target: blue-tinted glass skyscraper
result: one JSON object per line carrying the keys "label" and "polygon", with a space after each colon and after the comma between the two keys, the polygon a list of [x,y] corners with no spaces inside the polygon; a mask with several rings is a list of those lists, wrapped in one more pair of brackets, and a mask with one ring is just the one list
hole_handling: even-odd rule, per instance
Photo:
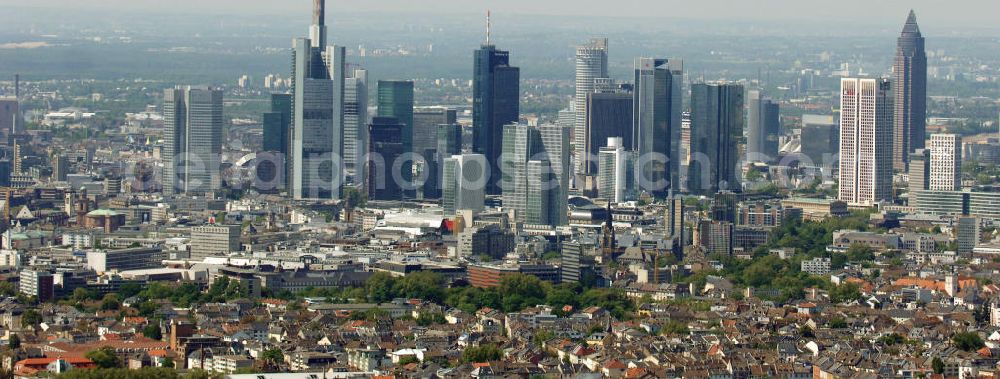
{"label": "blue-tinted glass skyscraper", "polygon": [[491,174],[486,186],[486,194],[500,194],[499,177],[499,159],[502,149],[503,129],[504,125],[517,122],[519,117],[519,68],[510,65],[508,52],[496,49],[490,42],[488,37],[487,42],[474,52],[473,93],[473,151],[484,155],[489,163]]}

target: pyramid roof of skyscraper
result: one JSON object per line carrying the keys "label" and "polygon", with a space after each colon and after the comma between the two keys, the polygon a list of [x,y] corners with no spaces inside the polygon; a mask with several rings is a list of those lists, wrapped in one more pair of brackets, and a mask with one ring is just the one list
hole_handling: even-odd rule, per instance
{"label": "pyramid roof of skyscraper", "polygon": [[902,32],[904,34],[921,34],[916,20],[915,12],[911,9],[909,13]]}

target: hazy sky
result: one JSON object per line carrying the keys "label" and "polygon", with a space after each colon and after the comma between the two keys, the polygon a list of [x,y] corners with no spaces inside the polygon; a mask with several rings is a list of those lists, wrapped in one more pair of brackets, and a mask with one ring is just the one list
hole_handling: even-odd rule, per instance
{"label": "hazy sky", "polygon": [[[360,12],[375,11],[469,13],[483,12],[487,7],[495,12],[530,14],[548,14],[559,15],[668,17],[702,19],[740,19],[757,21],[782,19],[839,21],[846,20],[863,23],[880,23],[886,21],[896,24],[902,23],[909,8],[916,9],[921,25],[938,27],[970,27],[997,28],[1000,23],[1000,0],[501,0],[328,0],[328,13],[335,21],[337,12]],[[0,0],[0,5],[13,5],[69,9],[77,8],[196,12],[247,14],[277,13],[290,15],[300,13],[307,17],[312,0]]]}

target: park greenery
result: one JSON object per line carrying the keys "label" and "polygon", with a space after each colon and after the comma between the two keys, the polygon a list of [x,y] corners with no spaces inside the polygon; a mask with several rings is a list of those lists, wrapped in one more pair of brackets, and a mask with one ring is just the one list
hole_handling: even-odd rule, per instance
{"label": "park greenery", "polygon": [[[826,248],[833,239],[833,233],[838,230],[853,230],[864,231],[869,230],[868,221],[869,213],[857,212],[845,217],[834,217],[819,221],[806,221],[796,218],[787,218],[771,234],[767,243],[753,251],[754,258],[750,260],[739,259],[733,256],[713,255],[708,258],[722,264],[723,270],[703,270],[680,280],[684,283],[695,283],[699,287],[705,284],[709,276],[723,277],[733,282],[735,286],[743,288],[748,287],[778,290],[779,295],[770,300],[786,302],[803,298],[805,288],[821,288],[829,291],[833,301],[848,301],[860,298],[859,288],[855,285],[833,286],[827,278],[812,275],[801,271],[801,262],[818,257],[831,258],[831,269],[839,269],[852,262],[868,262],[875,259],[875,253],[870,247],[858,245],[852,246],[845,252],[828,252]],[[781,259],[778,255],[770,253],[772,249],[794,247],[797,252],[788,259]]]}

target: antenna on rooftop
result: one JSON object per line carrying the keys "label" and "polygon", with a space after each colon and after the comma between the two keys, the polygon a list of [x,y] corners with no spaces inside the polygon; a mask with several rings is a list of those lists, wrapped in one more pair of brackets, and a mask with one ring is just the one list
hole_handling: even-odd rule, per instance
{"label": "antenna on rooftop", "polygon": [[490,45],[491,41],[491,14],[490,10],[487,10],[486,23],[486,45]]}

